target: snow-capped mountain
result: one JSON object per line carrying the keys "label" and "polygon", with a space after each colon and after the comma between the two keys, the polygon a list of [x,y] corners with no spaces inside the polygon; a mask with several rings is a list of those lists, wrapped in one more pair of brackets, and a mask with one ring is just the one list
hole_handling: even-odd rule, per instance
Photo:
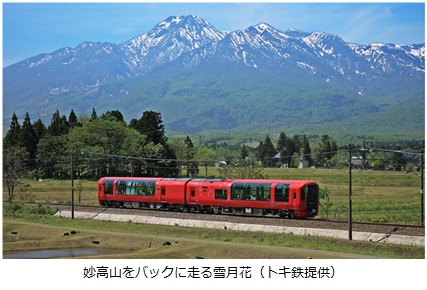
{"label": "snow-capped mountain", "polygon": [[[199,62],[191,61],[192,65],[197,65],[201,60],[217,55],[237,63],[243,63],[248,66],[256,68],[266,68],[276,66],[291,68],[288,66],[299,67],[310,73],[324,72],[330,69],[341,75],[361,74],[370,77],[374,76],[393,77],[393,74],[406,74],[410,76],[422,76],[424,72],[425,45],[401,45],[375,43],[367,46],[347,43],[337,36],[321,32],[306,33],[293,29],[283,32],[265,23],[249,27],[244,31],[234,31],[225,36],[221,41],[208,44],[211,53],[207,53],[205,48],[188,53]],[[187,56],[186,61],[192,59]]]}
{"label": "snow-capped mountain", "polygon": [[148,72],[155,67],[174,60],[184,54],[212,42],[221,40],[225,34],[217,30],[209,23],[198,16],[191,16],[174,17],[170,17],[156,25],[153,29],[137,37],[136,37],[121,45],[121,48],[127,57],[125,61],[128,65],[144,72]]}
{"label": "snow-capped mountain", "polygon": [[[178,131],[194,131],[206,129],[228,129],[248,127],[248,122],[264,123],[268,126],[280,126],[280,122],[272,118],[281,116],[284,110],[309,110],[312,116],[315,108],[323,108],[322,115],[326,118],[297,118],[302,122],[318,123],[328,122],[366,113],[377,113],[412,101],[424,105],[425,44],[404,45],[375,43],[364,45],[345,42],[338,36],[322,32],[304,32],[294,29],[283,31],[264,23],[254,25],[244,30],[221,32],[200,17],[189,15],[177,17],[172,16],[161,22],[152,29],[122,44],[85,42],[74,48],[63,48],[48,54],[41,54],[4,68],[3,76],[4,123],[8,123],[13,111],[22,116],[28,111],[33,118],[48,116],[57,109],[65,111],[73,109],[87,115],[92,108],[118,109],[131,118],[149,108],[166,114],[165,122]],[[260,118],[268,114],[272,119],[258,119],[248,120],[242,117],[254,107],[258,108]],[[200,124],[192,128],[188,128],[188,120],[199,120]],[[209,108],[194,107],[196,103],[209,103]],[[268,113],[272,107],[280,111],[275,114]],[[216,121],[204,123],[205,118]],[[347,110],[336,111],[345,105]],[[224,118],[224,112],[229,114],[229,118]],[[240,104],[244,95],[244,106]]]}

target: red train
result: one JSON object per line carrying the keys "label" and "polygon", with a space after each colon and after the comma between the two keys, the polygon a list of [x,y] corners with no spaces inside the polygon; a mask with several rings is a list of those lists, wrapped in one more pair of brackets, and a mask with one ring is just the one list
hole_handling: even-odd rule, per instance
{"label": "red train", "polygon": [[194,211],[212,213],[234,213],[260,215],[269,214],[292,218],[310,218],[318,215],[319,203],[319,187],[316,182],[308,180],[266,180],[244,179],[200,179],[178,178],[153,178],[105,177],[98,180],[98,198],[100,205],[110,207],[159,208],[183,211]]}

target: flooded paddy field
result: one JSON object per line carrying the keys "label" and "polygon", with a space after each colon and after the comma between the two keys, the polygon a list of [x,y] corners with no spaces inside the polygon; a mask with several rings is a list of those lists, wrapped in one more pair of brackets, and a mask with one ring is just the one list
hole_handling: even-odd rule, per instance
{"label": "flooded paddy field", "polygon": [[118,250],[110,250],[90,248],[88,249],[64,249],[46,250],[24,251],[13,251],[3,255],[3,259],[43,259],[66,258],[83,257],[87,256],[108,255],[113,254],[124,253],[124,251]]}

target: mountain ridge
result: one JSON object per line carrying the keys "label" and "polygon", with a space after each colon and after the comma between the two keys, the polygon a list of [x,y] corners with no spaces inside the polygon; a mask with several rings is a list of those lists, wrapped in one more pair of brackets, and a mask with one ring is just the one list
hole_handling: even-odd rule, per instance
{"label": "mountain ridge", "polygon": [[[413,114],[423,114],[424,106],[425,44],[402,45],[377,43],[362,45],[344,42],[339,36],[321,32],[304,32],[293,28],[283,31],[262,22],[242,30],[220,32],[208,22],[197,16],[182,16],[172,16],[159,23],[152,29],[121,44],[85,41],[74,48],[61,48],[49,54],[40,54],[4,68],[4,124],[8,124],[10,116],[15,112],[23,116],[28,110],[33,119],[41,118],[46,120],[55,110],[66,112],[72,109],[83,114],[89,114],[93,107],[98,111],[119,110],[129,118],[139,118],[143,111],[150,109],[162,113],[166,128],[179,132],[195,133],[210,130],[244,130],[250,128],[265,130],[287,126],[317,125],[338,122],[353,116],[365,116],[413,103],[422,104],[422,108]],[[407,128],[391,128],[397,133],[404,133]]]}

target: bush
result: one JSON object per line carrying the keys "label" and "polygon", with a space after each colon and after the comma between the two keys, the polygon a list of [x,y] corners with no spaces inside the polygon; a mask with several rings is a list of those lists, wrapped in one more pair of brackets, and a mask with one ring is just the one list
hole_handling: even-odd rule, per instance
{"label": "bush", "polygon": [[326,187],[322,188],[320,188],[319,194],[321,199],[320,204],[321,208],[323,209],[327,220],[329,217],[330,210],[333,204],[330,200],[330,192],[328,188]]}
{"label": "bush", "polygon": [[44,215],[52,215],[56,213],[57,209],[46,206],[39,204],[35,206],[33,205],[27,205],[21,202],[13,202],[8,205],[4,206],[4,213],[13,215],[20,214]]}

